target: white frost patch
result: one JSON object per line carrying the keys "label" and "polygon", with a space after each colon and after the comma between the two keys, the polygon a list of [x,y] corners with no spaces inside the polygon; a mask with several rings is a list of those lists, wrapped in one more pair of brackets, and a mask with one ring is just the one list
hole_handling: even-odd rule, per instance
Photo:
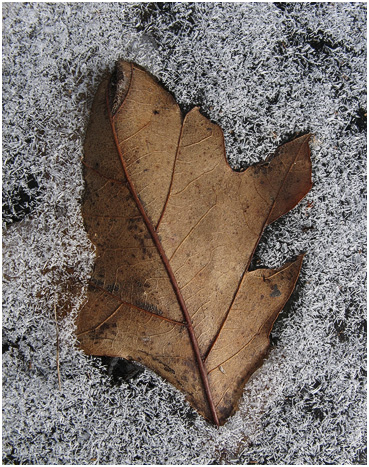
{"label": "white frost patch", "polygon": [[[366,108],[366,5],[362,3],[285,3],[280,6],[270,3],[167,3],[160,8],[144,3],[4,3],[3,10],[3,182],[4,219],[25,217],[20,221],[4,227],[3,270],[3,452],[6,463],[37,464],[199,464],[220,463],[313,464],[365,463],[365,284],[366,231],[365,208],[366,138],[363,125]],[[223,127],[229,160],[236,168],[260,161],[296,131],[312,131],[313,189],[296,209],[267,229],[257,252],[259,264],[274,267],[306,250],[307,254],[293,300],[276,323],[270,356],[246,387],[239,411],[219,431],[191,412],[182,395],[149,371],[116,386],[102,370],[75,347],[73,320],[83,302],[87,280],[92,271],[94,252],[83,227],[80,204],[83,188],[81,165],[84,135],[94,94],[101,78],[118,58],[135,61],[163,81],[186,110],[195,105]],[[58,391],[54,310],[55,299],[72,301],[72,314],[59,321],[62,392]]]}

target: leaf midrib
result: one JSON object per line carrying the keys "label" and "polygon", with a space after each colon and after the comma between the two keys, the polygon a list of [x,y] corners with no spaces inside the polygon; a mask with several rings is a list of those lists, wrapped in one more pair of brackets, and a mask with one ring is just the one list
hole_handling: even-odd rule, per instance
{"label": "leaf midrib", "polygon": [[[112,115],[109,98],[109,84],[106,91],[106,103],[110,124],[112,130],[114,141],[131,194],[150,234],[166,269],[174,291],[186,322],[192,348],[194,352],[200,376],[206,396],[207,401],[214,423],[218,426],[220,425],[209,382],[207,371],[201,355],[199,346],[188,310],[178,285],[174,274],[155,228],[148,217],[142,204],[136,192],[128,173],[124,159],[120,147],[114,123],[115,117],[119,112]],[[127,93],[122,104],[119,108],[120,112],[124,105],[131,87],[130,83]],[[131,68],[131,81],[133,78],[133,68]]]}

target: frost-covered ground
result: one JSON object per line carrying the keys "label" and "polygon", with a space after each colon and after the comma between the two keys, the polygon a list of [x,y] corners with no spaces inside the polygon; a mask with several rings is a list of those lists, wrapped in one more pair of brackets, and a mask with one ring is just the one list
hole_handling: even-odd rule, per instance
{"label": "frost-covered ground", "polygon": [[[275,4],[269,3],[130,4],[126,3],[4,3],[3,8],[3,242],[3,454],[5,463],[58,464],[172,464],[240,463],[288,464],[365,463],[366,425],[365,388],[365,308],[366,208],[365,201],[366,149],[366,5],[362,3]],[[234,167],[243,167],[262,159],[298,131],[312,131],[313,189],[297,208],[267,229],[257,253],[259,263],[274,267],[306,250],[307,254],[300,279],[290,304],[276,322],[269,359],[246,386],[240,410],[219,430],[207,424],[188,407],[181,394],[147,370],[123,382],[115,368],[109,374],[101,361],[88,358],[76,349],[73,320],[83,300],[95,255],[83,227],[80,202],[83,191],[81,168],[82,145],[92,99],[100,79],[119,57],[137,62],[159,78],[186,110],[195,105],[224,129],[228,156]],[[57,388],[55,306],[58,312],[67,306],[71,313],[59,318],[61,391]]]}

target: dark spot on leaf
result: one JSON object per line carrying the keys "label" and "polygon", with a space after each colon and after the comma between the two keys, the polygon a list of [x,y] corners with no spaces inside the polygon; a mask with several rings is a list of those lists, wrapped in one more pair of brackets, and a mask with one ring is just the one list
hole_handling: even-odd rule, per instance
{"label": "dark spot on leaf", "polygon": [[277,297],[281,295],[281,293],[279,289],[278,288],[277,284],[276,283],[273,287],[272,291],[270,295],[270,297]]}
{"label": "dark spot on leaf", "polygon": [[165,370],[166,371],[170,373],[175,374],[175,371],[167,365],[163,364],[165,365],[163,365]]}

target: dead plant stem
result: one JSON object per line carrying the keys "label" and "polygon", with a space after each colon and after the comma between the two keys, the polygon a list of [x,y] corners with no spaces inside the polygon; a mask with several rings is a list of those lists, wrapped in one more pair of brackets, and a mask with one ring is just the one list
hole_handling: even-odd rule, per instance
{"label": "dead plant stem", "polygon": [[61,384],[60,367],[59,348],[59,332],[57,316],[57,297],[55,298],[54,307],[54,314],[56,330],[56,361],[58,380],[59,389],[61,392]]}

